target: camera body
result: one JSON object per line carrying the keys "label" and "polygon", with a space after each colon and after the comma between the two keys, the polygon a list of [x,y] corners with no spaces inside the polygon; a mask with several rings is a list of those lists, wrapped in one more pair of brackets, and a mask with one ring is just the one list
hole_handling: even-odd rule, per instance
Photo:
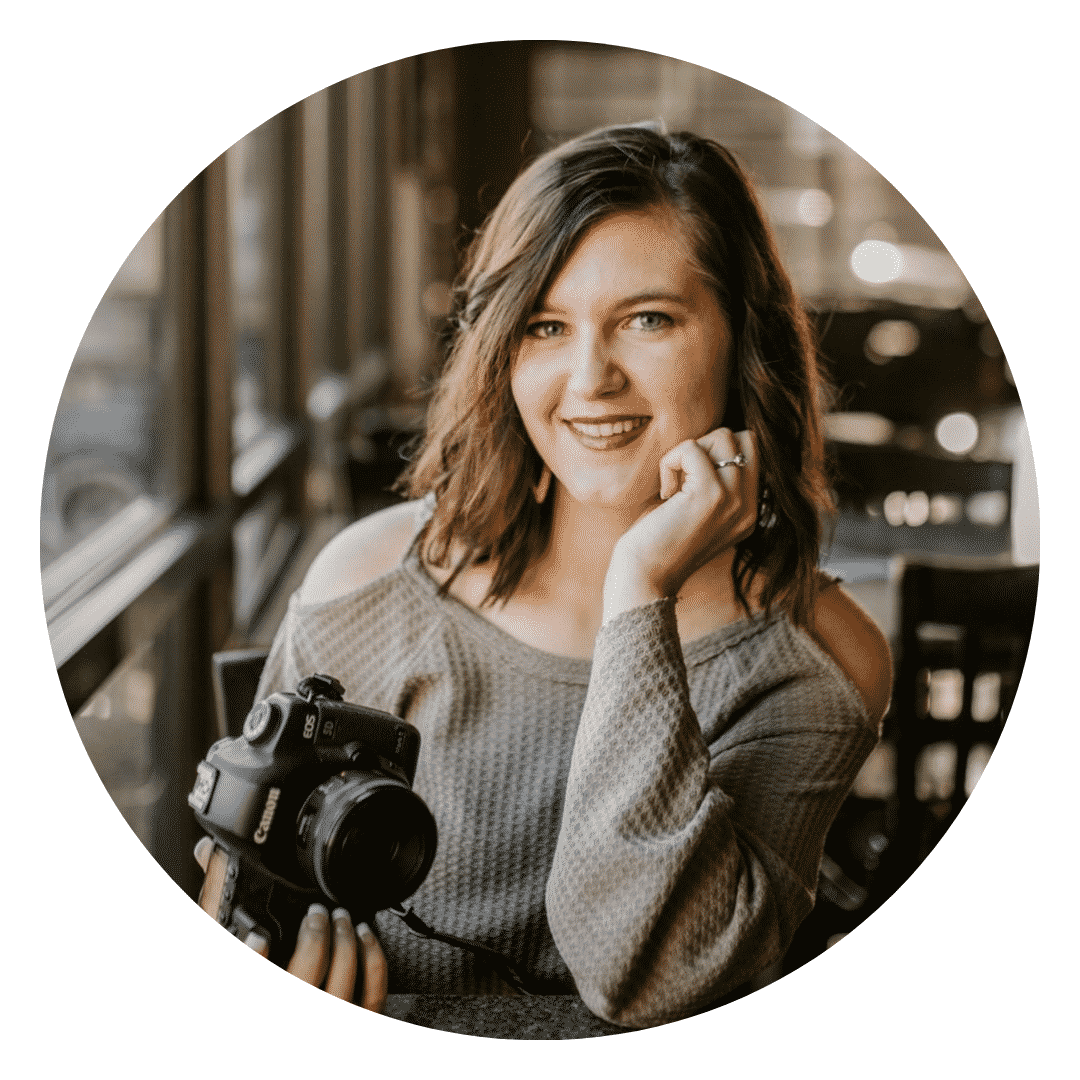
{"label": "camera body", "polygon": [[198,821],[228,856],[216,909],[216,919],[241,939],[255,929],[270,942],[272,960],[284,963],[292,952],[299,924],[312,901],[347,908],[355,921],[370,921],[377,910],[399,904],[417,889],[427,874],[435,854],[437,835],[434,817],[412,787],[420,745],[419,732],[392,714],[344,702],[342,685],[330,676],[314,675],[302,680],[294,693],[275,693],[255,704],[245,719],[241,736],[217,741],[198,765],[196,781],[188,799]]}

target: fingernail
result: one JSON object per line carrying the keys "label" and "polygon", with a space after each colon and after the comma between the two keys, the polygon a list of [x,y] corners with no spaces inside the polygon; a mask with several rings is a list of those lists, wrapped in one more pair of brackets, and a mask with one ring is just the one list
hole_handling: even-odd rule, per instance
{"label": "fingernail", "polygon": [[269,942],[265,937],[252,930],[245,938],[245,945],[257,951],[269,948]]}
{"label": "fingernail", "polygon": [[342,920],[351,923],[351,917],[348,911],[343,907],[338,907],[332,912],[331,917],[334,922]]}
{"label": "fingernail", "polygon": [[204,836],[196,844],[194,850],[194,856],[196,860],[205,870],[208,859],[213,847],[213,841],[210,837]]}
{"label": "fingernail", "polygon": [[370,927],[366,922],[361,922],[356,925],[356,929],[358,936],[374,936],[373,932]]}
{"label": "fingernail", "polygon": [[314,918],[321,922],[325,923],[329,918],[327,909],[322,904],[314,903],[310,905],[307,914],[307,918]]}

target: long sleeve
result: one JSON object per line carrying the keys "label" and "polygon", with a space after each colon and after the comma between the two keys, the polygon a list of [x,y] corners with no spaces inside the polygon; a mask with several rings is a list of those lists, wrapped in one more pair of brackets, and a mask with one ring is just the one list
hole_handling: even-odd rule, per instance
{"label": "long sleeve", "polygon": [[558,842],[545,896],[551,933],[585,1003],[597,1014],[625,1026],[642,1027],[677,1019],[707,1006],[783,954],[797,926],[813,906],[817,871],[826,832],[876,736],[851,686],[813,654],[797,631],[768,639],[800,655],[781,664],[750,650],[729,661],[757,664],[757,677],[727,682],[733,700],[716,703],[709,716],[727,716],[707,742],[691,701],[672,600],[624,613],[602,629],[596,644],[591,679],[573,751]]}

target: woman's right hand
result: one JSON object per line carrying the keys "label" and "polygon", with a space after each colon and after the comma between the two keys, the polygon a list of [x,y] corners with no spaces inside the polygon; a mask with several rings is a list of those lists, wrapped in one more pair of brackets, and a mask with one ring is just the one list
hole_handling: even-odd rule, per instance
{"label": "woman's right hand", "polygon": [[[376,936],[366,923],[359,923],[354,930],[349,913],[343,908],[337,908],[331,915],[322,904],[312,904],[300,925],[295,949],[287,968],[289,972],[311,985],[323,987],[328,994],[352,1001],[359,967],[363,986],[361,1007],[381,1013],[385,1005],[387,989],[387,961]],[[210,837],[203,837],[196,846],[194,855],[204,872],[208,872],[215,847]],[[269,941],[252,931],[244,943],[264,957],[269,957]]]}
{"label": "woman's right hand", "polygon": [[[754,438],[749,431],[734,432],[721,427],[698,439],[681,442],[660,460],[659,503],[642,516],[616,543],[604,586],[604,623],[626,610],[676,594],[693,573],[749,535],[757,525],[759,469]],[[732,464],[740,454],[742,466]]]}

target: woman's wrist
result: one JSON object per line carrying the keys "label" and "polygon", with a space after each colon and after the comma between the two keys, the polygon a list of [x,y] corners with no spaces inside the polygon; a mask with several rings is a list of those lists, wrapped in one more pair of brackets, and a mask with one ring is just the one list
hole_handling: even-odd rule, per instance
{"label": "woman's wrist", "polygon": [[603,623],[606,624],[622,613],[648,605],[671,595],[659,584],[654,582],[629,560],[619,559],[617,553],[609,566],[604,585]]}

